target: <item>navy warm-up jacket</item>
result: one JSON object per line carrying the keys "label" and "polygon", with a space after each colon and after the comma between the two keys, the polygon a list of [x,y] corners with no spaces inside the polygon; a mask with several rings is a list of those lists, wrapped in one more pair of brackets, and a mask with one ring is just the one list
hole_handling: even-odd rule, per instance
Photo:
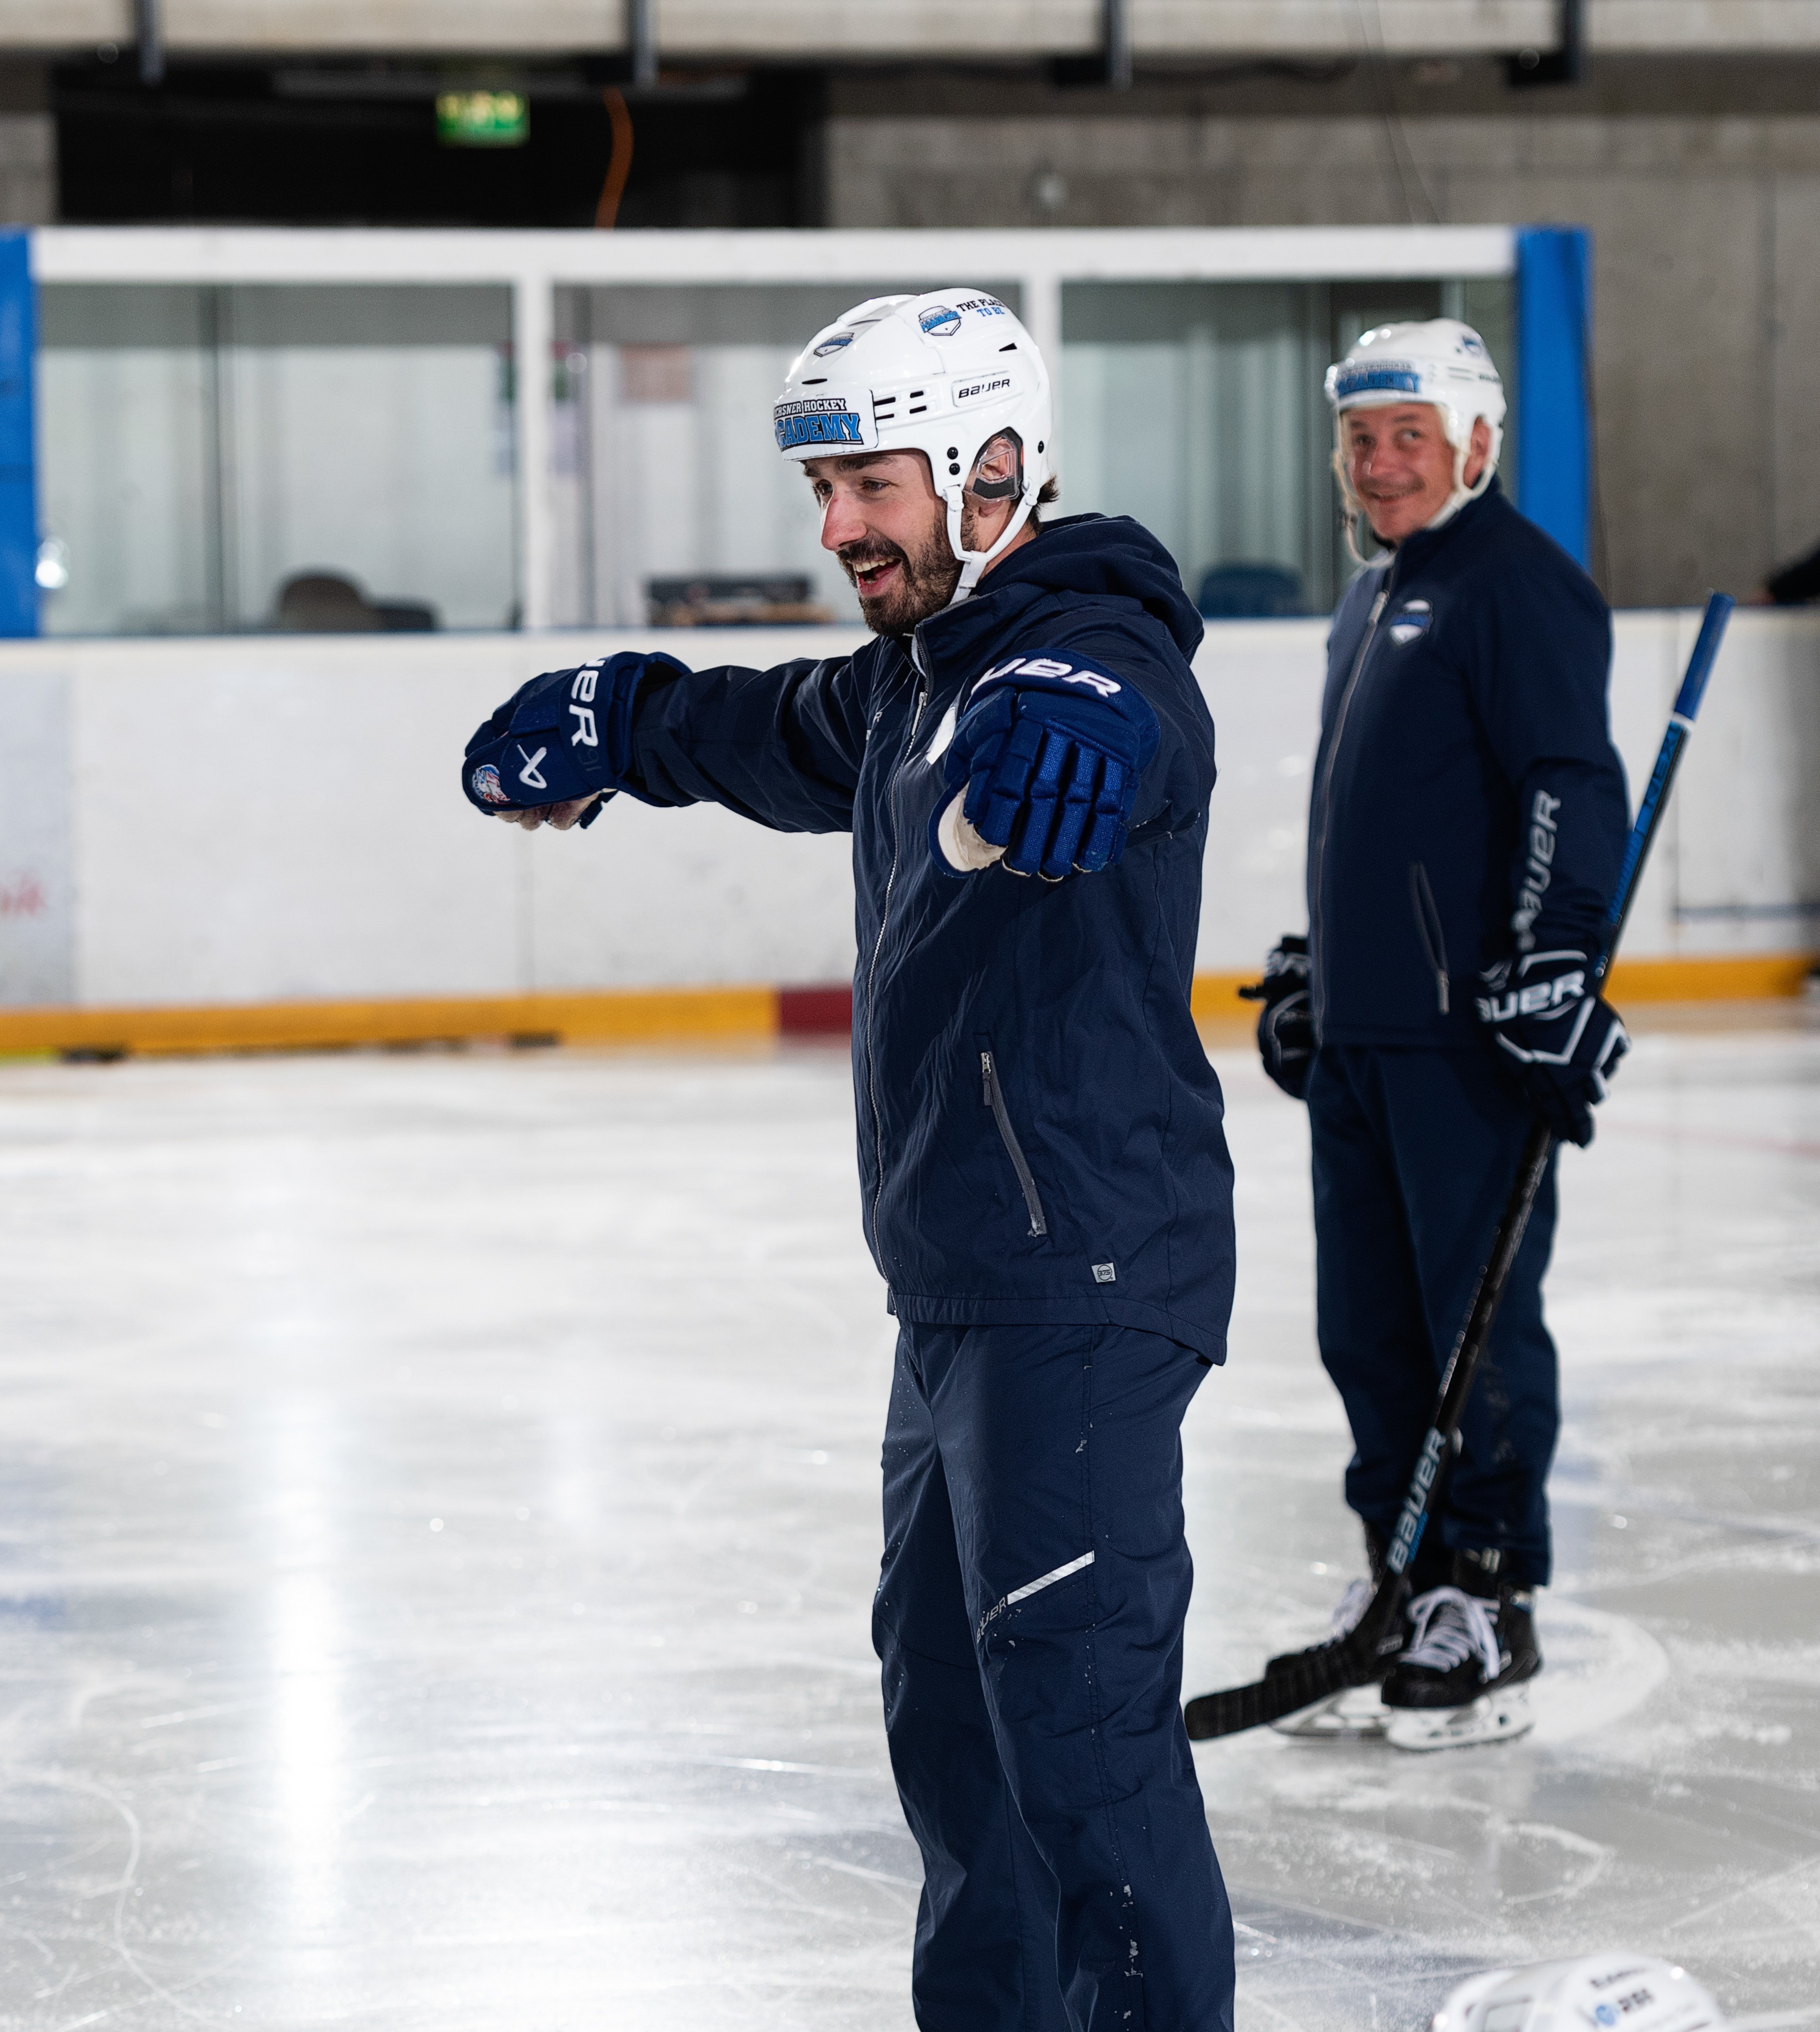
{"label": "navy warm-up jacket", "polygon": [[[1220,1091],[1190,1016],[1190,992],[1214,759],[1213,727],[1189,664],[1202,628],[1168,553],[1131,520],[1084,515],[1052,524],[993,568],[973,598],[921,622],[910,638],[877,637],[850,656],[650,678],[638,694],[629,790],[659,805],[713,801],[780,831],[852,831],[858,907],[853,1048],[865,1229],[897,1315],[925,1324],[1116,1323],[1166,1334],[1215,1362],[1222,1360],[1233,1285],[1231,1185]],[[1112,675],[1140,690],[1157,714],[1161,745],[1142,779],[1123,857],[1111,869],[1053,883],[992,868],[959,880],[936,867],[928,840],[930,816],[947,798],[940,758],[974,684],[1007,658],[1045,653]]]}
{"label": "navy warm-up jacket", "polygon": [[1515,510],[1495,482],[1440,529],[1418,532],[1353,580],[1333,620],[1310,810],[1307,872],[1313,1015],[1322,1043],[1458,1049],[1483,1048],[1473,1004],[1482,973],[1520,951],[1595,950],[1628,829],[1624,774],[1608,733],[1610,614],[1592,580],[1549,537]]}

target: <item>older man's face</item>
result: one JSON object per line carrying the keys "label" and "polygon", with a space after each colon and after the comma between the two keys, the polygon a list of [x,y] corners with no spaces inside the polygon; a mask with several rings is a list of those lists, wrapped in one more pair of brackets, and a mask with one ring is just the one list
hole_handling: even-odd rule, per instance
{"label": "older man's face", "polygon": [[[1395,544],[1428,525],[1444,506],[1455,484],[1455,448],[1447,438],[1440,412],[1433,404],[1412,402],[1352,409],[1343,416],[1344,454],[1351,484],[1376,536],[1382,543]],[[1475,420],[1463,476],[1467,485],[1474,485],[1482,473],[1490,446],[1490,428],[1482,418]]]}

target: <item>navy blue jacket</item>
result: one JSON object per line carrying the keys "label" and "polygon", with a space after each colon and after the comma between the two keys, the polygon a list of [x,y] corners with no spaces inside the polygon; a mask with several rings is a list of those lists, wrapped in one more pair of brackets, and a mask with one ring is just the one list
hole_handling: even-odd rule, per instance
{"label": "navy blue jacket", "polygon": [[[1213,727],[1188,662],[1202,630],[1168,553],[1134,521],[1088,515],[1052,524],[993,568],[974,598],[921,622],[910,639],[875,638],[850,657],[794,662],[767,671],[724,667],[642,686],[634,720],[632,794],[661,805],[712,800],[780,831],[853,832],[858,941],[853,1046],[865,1230],[898,1315],[926,1324],[1119,1323],[1168,1335],[1216,1362],[1222,1359],[1234,1278],[1231,1178],[1220,1089],[1190,1015],[1190,992],[1214,759]],[[1157,715],[1161,745],[1140,783],[1127,850],[1113,868],[1052,884],[994,868],[958,880],[933,865],[928,823],[945,792],[939,756],[976,681],[1008,656],[1045,652],[1104,670],[1139,689]]]}
{"label": "navy blue jacket", "polygon": [[1482,1048],[1473,1004],[1481,973],[1521,950],[1594,949],[1620,861],[1628,827],[1625,778],[1609,735],[1607,699],[1611,637],[1609,610],[1591,580],[1549,537],[1514,510],[1496,484],[1438,530],[1419,532],[1353,580],[1334,616],[1310,810],[1307,871],[1314,1018],[1321,1042],[1437,1048]]}

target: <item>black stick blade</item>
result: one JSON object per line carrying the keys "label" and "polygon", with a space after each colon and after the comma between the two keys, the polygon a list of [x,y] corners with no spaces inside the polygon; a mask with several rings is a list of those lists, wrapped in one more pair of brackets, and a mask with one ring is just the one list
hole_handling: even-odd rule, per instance
{"label": "black stick blade", "polygon": [[1206,1740],[1239,1733],[1281,1718],[1353,1687],[1373,1683],[1383,1675],[1387,1664],[1384,1640],[1408,1600],[1408,1583],[1403,1577],[1391,1574],[1380,1584],[1358,1626],[1346,1638],[1317,1646],[1283,1660],[1260,1681],[1195,1698],[1183,1708],[1187,1731],[1191,1740]]}
{"label": "black stick blade", "polygon": [[1197,1698],[1186,1703],[1183,1716],[1190,1739],[1204,1740],[1232,1735],[1276,1720],[1347,1689],[1373,1682],[1381,1669],[1349,1642],[1309,1653],[1254,1683],[1226,1689]]}

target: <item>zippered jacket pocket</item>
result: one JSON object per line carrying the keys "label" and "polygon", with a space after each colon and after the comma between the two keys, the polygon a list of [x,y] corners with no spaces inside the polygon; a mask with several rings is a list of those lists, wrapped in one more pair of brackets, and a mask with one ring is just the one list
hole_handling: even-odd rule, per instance
{"label": "zippered jacket pocket", "polygon": [[990,1108],[1007,1154],[1013,1165],[1027,1207],[1030,1224],[1029,1232],[1033,1238],[1041,1238],[1048,1233],[1046,1218],[1035,1180],[1012,1125],[1004,1099],[992,1051],[985,1048],[980,1052],[983,1104]]}
{"label": "zippered jacket pocket", "polygon": [[1409,873],[1412,901],[1418,932],[1430,967],[1436,981],[1440,1014],[1448,1014],[1450,1008],[1450,988],[1448,964],[1441,921],[1424,864],[1418,861],[1410,864]]}

